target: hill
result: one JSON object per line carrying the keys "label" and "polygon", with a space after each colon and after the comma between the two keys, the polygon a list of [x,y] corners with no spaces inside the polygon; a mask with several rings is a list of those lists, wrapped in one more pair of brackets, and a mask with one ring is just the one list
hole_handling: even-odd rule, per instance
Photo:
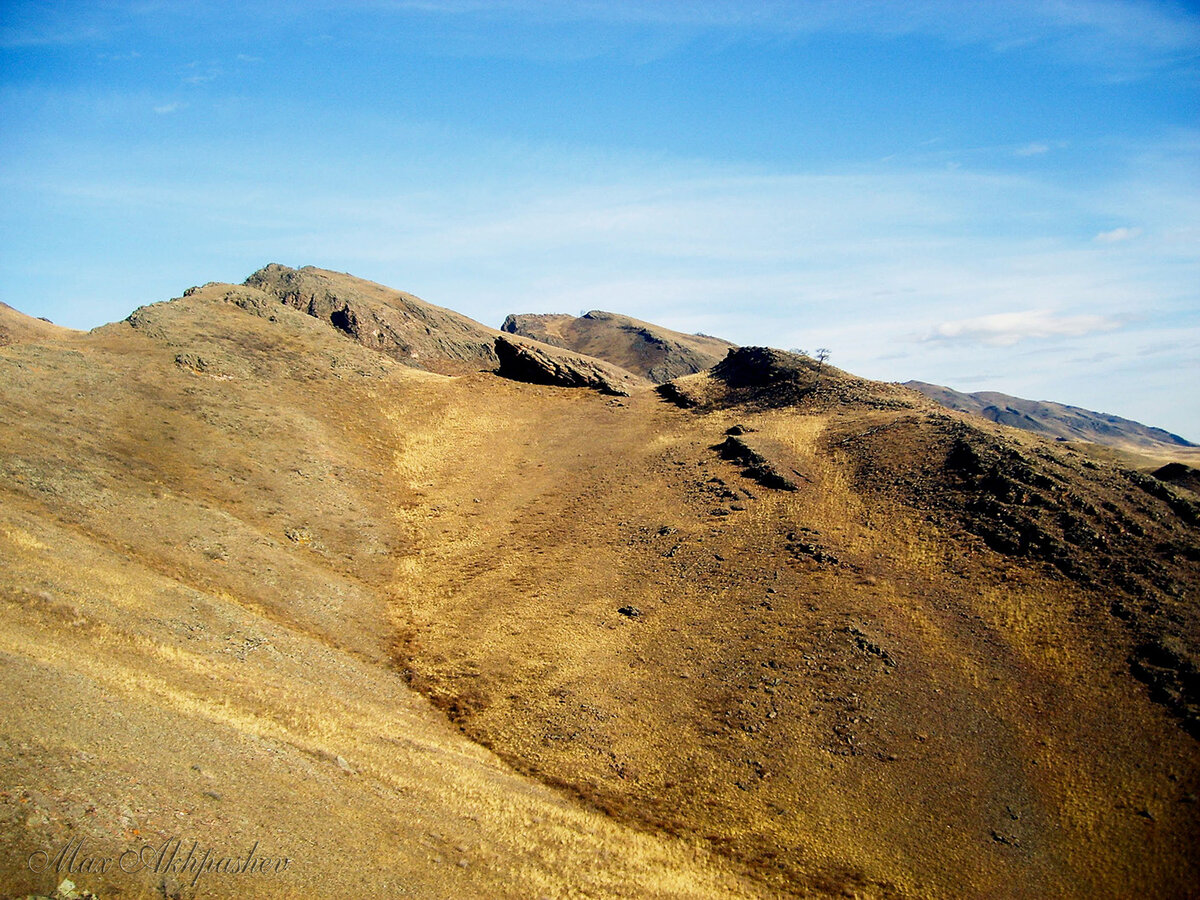
{"label": "hill", "polygon": [[[253,286],[210,285],[90,333],[0,348],[0,635],[2,808],[0,882],[10,893],[49,892],[59,879],[28,871],[31,855],[81,838],[101,856],[182,837],[233,855],[251,846],[294,862],[269,883],[272,896],[341,897],[368,888],[413,896],[858,897],[1189,896],[1200,873],[1192,847],[1200,826],[1197,501],[1184,490],[1053,442],[941,408],[922,395],[767,348],[738,348],[713,369],[617,397],[593,386],[527,383],[482,370],[452,377],[411,367]],[[116,871],[72,877],[101,896],[153,897],[186,891],[177,873]],[[245,896],[245,877],[210,872],[198,896]]]}
{"label": "hill", "polygon": [[904,385],[924,394],[947,408],[976,414],[997,423],[1026,430],[1052,439],[1089,441],[1135,451],[1157,451],[1197,447],[1185,439],[1162,429],[1112,415],[1049,401],[1033,401],[995,392],[963,393],[943,386],[910,380]]}
{"label": "hill", "polygon": [[601,311],[591,311],[582,316],[529,314],[509,315],[502,324],[502,331],[525,336],[549,344],[605,360],[657,383],[704,370],[718,362],[733,345],[727,341],[704,335],[688,335],[628,317]]}

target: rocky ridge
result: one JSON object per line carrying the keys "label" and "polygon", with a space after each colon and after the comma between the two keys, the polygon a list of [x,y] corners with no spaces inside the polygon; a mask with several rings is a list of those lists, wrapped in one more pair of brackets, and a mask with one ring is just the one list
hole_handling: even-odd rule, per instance
{"label": "rocky ridge", "polygon": [[607,361],[630,371],[656,384],[705,370],[720,360],[732,344],[721,339],[699,334],[685,334],[625,316],[594,309],[577,318],[563,314],[509,314],[501,327],[502,331],[523,336]]}

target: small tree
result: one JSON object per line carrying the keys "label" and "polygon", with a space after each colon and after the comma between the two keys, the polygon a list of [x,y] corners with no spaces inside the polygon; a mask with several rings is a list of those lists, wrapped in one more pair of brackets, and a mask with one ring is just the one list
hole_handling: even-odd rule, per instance
{"label": "small tree", "polygon": [[824,364],[831,354],[828,348],[821,347],[816,350],[815,358],[817,359],[818,363],[814,385],[814,390],[819,386],[820,378]]}

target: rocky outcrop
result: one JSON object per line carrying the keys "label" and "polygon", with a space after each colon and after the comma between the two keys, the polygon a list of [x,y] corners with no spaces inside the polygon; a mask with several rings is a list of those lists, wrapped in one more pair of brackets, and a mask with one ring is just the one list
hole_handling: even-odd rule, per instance
{"label": "rocky outcrop", "polygon": [[494,346],[499,362],[498,374],[510,379],[529,383],[570,387],[588,387],[603,393],[618,396],[628,396],[631,390],[643,383],[637,377],[605,362],[558,350],[549,346],[496,336]]}
{"label": "rocky outcrop", "polygon": [[628,317],[594,309],[577,318],[564,314],[530,314],[508,315],[501,330],[607,361],[656,383],[662,383],[711,368],[734,345],[721,339],[701,334],[686,334]]}
{"label": "rocky outcrop", "polygon": [[743,436],[729,435],[717,449],[722,458],[739,463],[745,467],[744,475],[753,479],[764,486],[793,492],[799,488],[798,480],[804,477],[794,469],[788,468],[769,458],[769,456],[749,443],[750,439]]}
{"label": "rocky outcrop", "polygon": [[347,275],[311,267],[296,269],[272,263],[251,275],[245,283],[276,297],[282,302],[326,322],[359,343],[383,353],[406,365],[444,374],[454,374],[493,369],[498,361],[493,346],[495,331],[463,315],[428,303],[412,295]]}
{"label": "rocky outcrop", "polygon": [[1200,470],[1182,463],[1174,462],[1165,465],[1151,473],[1154,478],[1180,488],[1190,491],[1195,494],[1200,495]]}
{"label": "rocky outcrop", "polygon": [[738,347],[729,350],[724,358],[708,372],[684,377],[660,386],[657,392],[666,399],[684,408],[718,409],[739,406],[762,409],[804,405],[808,408],[839,406],[879,409],[911,409],[933,406],[930,402],[914,392],[899,386],[858,378],[817,359],[805,355],[764,347]]}
{"label": "rocky outcrop", "polygon": [[1098,464],[1068,447],[1017,441],[994,427],[937,412],[908,418],[839,438],[835,445],[854,462],[858,484],[877,495],[893,495],[942,528],[966,530],[999,556],[1041,564],[1107,600],[1108,609],[1139,643],[1130,660],[1131,672],[1151,688],[1150,697],[1170,709],[1189,733],[1200,739],[1200,649],[1196,643],[1195,612],[1188,599],[1198,557],[1193,530],[1200,519],[1200,504],[1168,484],[1138,471]]}
{"label": "rocky outcrop", "polygon": [[563,329],[575,321],[575,317],[565,314],[508,314],[501,326],[501,331],[530,338],[537,341],[564,349],[571,349],[566,340],[562,335]]}

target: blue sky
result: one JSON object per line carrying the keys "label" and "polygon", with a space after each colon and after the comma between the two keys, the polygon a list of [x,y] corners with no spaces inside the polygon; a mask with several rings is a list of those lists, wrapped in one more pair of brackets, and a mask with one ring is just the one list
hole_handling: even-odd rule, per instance
{"label": "blue sky", "polygon": [[239,281],[266,262],[324,266],[377,280],[497,326],[506,313],[607,309],[748,344],[832,349],[832,361],[861,375],[1052,399],[1137,418],[1200,441],[1200,44],[1200,11],[1180,3],[1061,0],[1042,2],[664,0],[343,2],[7,2],[0,3],[0,301],[73,327],[89,328],[208,280]]}

